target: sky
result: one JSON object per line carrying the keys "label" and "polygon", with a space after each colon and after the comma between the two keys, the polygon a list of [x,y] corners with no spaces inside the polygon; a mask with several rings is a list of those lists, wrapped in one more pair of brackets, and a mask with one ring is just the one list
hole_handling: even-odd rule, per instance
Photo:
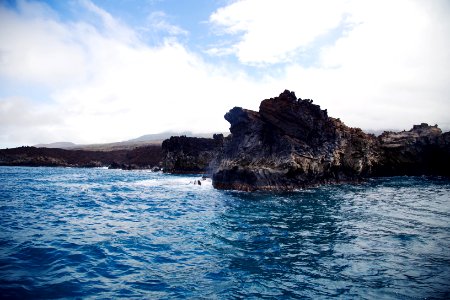
{"label": "sky", "polygon": [[0,148],[64,141],[82,144],[123,141],[143,135],[168,131],[205,133],[210,132],[228,132],[229,125],[222,116],[234,106],[257,110],[261,101],[278,95],[287,88],[301,98],[311,98],[333,117],[339,118],[349,126],[370,130],[407,130],[420,123],[438,124],[444,131],[450,131],[450,0],[214,0],[70,0],[66,1],[0,0]]}

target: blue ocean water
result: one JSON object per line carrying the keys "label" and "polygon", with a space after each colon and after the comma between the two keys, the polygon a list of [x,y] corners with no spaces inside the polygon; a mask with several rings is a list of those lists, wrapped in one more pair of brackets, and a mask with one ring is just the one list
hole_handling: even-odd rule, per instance
{"label": "blue ocean water", "polygon": [[250,298],[285,299],[291,298],[314,299],[340,298],[345,299],[441,299],[450,297],[450,180],[442,178],[420,177],[375,178],[363,184],[330,186],[289,193],[249,193],[214,190],[209,182],[205,182],[200,186],[191,183],[197,176],[177,176],[150,172],[95,169],[0,167],[0,295],[2,299],[83,298],[99,299],[122,298],[174,299],[179,298],[210,299]]}

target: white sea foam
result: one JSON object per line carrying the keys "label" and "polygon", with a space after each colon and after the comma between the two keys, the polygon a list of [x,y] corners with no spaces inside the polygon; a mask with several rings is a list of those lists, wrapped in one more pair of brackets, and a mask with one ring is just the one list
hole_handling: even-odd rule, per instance
{"label": "white sea foam", "polygon": [[[182,177],[162,176],[158,176],[158,178],[148,179],[134,182],[134,185],[149,187],[157,187],[164,186],[179,187],[192,186],[192,188],[212,188],[212,183],[211,179],[203,179],[200,177]],[[197,183],[200,182],[200,184]]]}

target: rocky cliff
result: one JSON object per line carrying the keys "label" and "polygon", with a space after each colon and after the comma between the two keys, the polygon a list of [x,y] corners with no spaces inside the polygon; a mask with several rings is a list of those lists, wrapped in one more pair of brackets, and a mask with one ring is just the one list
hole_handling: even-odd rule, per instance
{"label": "rocky cliff", "polygon": [[286,90],[277,97],[268,99],[262,101],[258,112],[235,107],[226,114],[225,118],[230,124],[231,135],[225,139],[223,147],[211,164],[214,188],[251,191],[256,190],[289,190],[322,184],[358,181],[367,176],[411,174],[418,169],[418,173],[434,173],[437,169],[430,165],[430,159],[439,159],[432,155],[438,153],[440,158],[448,152],[448,135],[442,135],[439,129],[425,124],[415,127],[410,132],[396,133],[386,133],[378,138],[357,128],[350,128],[339,120],[328,116],[327,111],[322,109],[311,100],[297,99],[294,93]]}
{"label": "rocky cliff", "polygon": [[407,175],[437,175],[450,176],[450,132],[444,133],[436,126],[430,126],[425,123],[418,125],[414,125],[412,129],[408,131],[396,132],[385,132],[378,138],[380,147],[380,154],[382,158],[374,171],[374,175],[384,176]]}
{"label": "rocky cliff", "polygon": [[210,163],[219,151],[223,143],[223,134],[218,134],[211,138],[203,138],[180,136],[173,136],[169,139],[163,141],[162,146],[163,156],[162,165],[164,172],[180,174],[208,173]]}

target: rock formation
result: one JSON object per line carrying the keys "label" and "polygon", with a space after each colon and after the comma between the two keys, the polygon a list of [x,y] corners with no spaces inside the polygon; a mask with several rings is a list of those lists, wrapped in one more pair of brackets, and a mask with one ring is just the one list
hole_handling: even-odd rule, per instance
{"label": "rock formation", "polygon": [[[429,153],[439,151],[441,156],[448,152],[448,135],[441,135],[440,129],[423,124],[415,127],[412,131],[403,133],[386,133],[378,138],[359,129],[348,127],[338,119],[329,117],[326,110],[322,110],[310,100],[297,99],[294,93],[286,90],[277,97],[262,101],[258,112],[235,107],[226,114],[225,118],[230,124],[231,135],[225,139],[223,147],[211,164],[212,168],[213,187],[220,189],[231,189],[248,191],[259,190],[289,190],[322,184],[358,181],[365,177],[371,176],[409,174],[417,165],[428,166]],[[420,171],[434,172],[433,166],[428,169],[424,167]],[[446,146],[436,146],[446,142]]]}
{"label": "rock formation", "polygon": [[163,167],[164,172],[175,173],[211,173],[213,187],[219,189],[229,189],[249,191],[260,190],[271,190],[282,191],[303,188],[317,185],[347,182],[357,182],[367,177],[380,176],[415,175],[435,175],[450,176],[450,132],[444,133],[437,127],[423,123],[415,126],[410,131],[394,132],[385,132],[378,137],[368,134],[357,128],[350,128],[338,119],[331,117],[310,99],[297,99],[294,93],[286,90],[277,97],[268,99],[262,101],[258,112],[236,107],[232,109],[224,116],[231,125],[231,134],[225,138],[222,134],[214,135],[213,139],[181,136],[174,136],[164,141],[161,145],[138,147],[129,150],[95,151],[53,149],[47,148],[23,147],[11,149],[0,149],[0,165],[98,167],[129,169],[151,168],[158,170]]}
{"label": "rock formation", "polygon": [[437,175],[450,176],[450,132],[442,134],[442,131],[436,126],[430,126],[425,123],[418,125],[414,125],[412,129],[408,131],[396,132],[385,132],[379,136],[380,152],[382,158],[373,175],[385,176],[406,175]]}
{"label": "rock formation", "polygon": [[213,158],[215,157],[223,143],[223,134],[218,134],[211,138],[203,138],[180,136],[172,136],[170,139],[164,140],[162,144],[163,158],[162,164],[164,172],[179,174],[207,173],[209,165]]}

